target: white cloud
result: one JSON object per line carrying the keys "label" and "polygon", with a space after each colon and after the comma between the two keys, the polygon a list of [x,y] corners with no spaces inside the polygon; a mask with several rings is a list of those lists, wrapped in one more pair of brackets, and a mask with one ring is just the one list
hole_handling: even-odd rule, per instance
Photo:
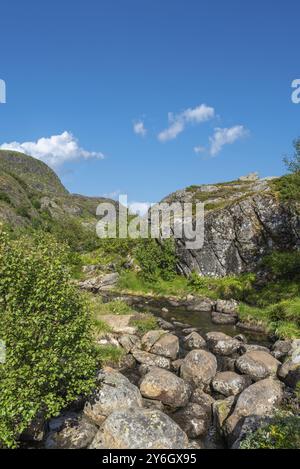
{"label": "white cloud", "polygon": [[202,104],[194,108],[189,108],[183,111],[182,113],[175,115],[173,113],[169,113],[168,118],[170,124],[168,128],[159,133],[158,137],[159,141],[164,142],[175,139],[179,134],[183,132],[187,124],[195,124],[199,123],[204,122],[213,118],[215,114],[214,108]]}
{"label": "white cloud", "polygon": [[232,144],[236,141],[248,135],[248,131],[243,125],[238,125],[230,128],[216,128],[213,136],[209,138],[210,142],[210,155],[215,156],[221,151],[224,145],[228,144]]}
{"label": "white cloud", "polygon": [[133,127],[134,133],[143,137],[147,134],[147,130],[144,125],[144,122],[142,121],[138,121],[134,123]]}
{"label": "white cloud", "polygon": [[194,148],[194,152],[197,154],[204,153],[206,151],[205,147],[201,146],[195,146]]}
{"label": "white cloud", "polygon": [[80,147],[78,141],[70,132],[64,131],[62,134],[49,137],[43,137],[34,142],[26,142],[20,143],[18,142],[4,143],[0,145],[0,149],[4,149],[17,151],[28,154],[38,159],[43,161],[50,166],[56,168],[66,162],[81,159],[90,159],[92,158],[103,159],[104,157],[103,153],[99,152],[91,152]]}

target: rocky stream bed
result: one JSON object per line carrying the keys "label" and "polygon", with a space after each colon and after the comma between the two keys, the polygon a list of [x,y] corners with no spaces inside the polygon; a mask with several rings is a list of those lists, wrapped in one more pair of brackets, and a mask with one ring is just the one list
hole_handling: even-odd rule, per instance
{"label": "rocky stream bed", "polygon": [[296,400],[293,388],[299,379],[300,367],[300,341],[272,341],[266,336],[253,331],[242,333],[237,327],[236,302],[221,301],[212,303],[204,302],[200,308],[194,298],[188,298],[188,304],[177,304],[171,299],[167,305],[147,299],[127,297],[127,301],[134,305],[136,309],[153,312],[157,316],[159,328],[140,335],[136,328],[130,327],[130,318],[115,316],[115,330],[101,338],[101,343],[123,348],[125,353],[118,366],[103,368],[98,372],[96,389],[90,399],[78,401],[58,417],[46,422],[38,418],[21,438],[27,447],[36,445],[43,448],[140,449],[198,449],[239,448],[242,439],[267,421],[282,404]]}

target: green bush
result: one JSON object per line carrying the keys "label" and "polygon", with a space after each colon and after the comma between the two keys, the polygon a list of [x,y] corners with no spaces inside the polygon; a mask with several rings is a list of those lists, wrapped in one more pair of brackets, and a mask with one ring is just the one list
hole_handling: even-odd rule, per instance
{"label": "green bush", "polygon": [[19,436],[40,412],[47,418],[58,414],[60,410],[79,396],[90,392],[93,386],[96,367],[95,351],[92,345],[89,315],[80,295],[71,283],[66,263],[69,255],[65,247],[60,245],[50,235],[41,235],[31,238],[23,237],[15,241],[9,241],[5,234],[0,234],[0,337],[6,345],[6,362],[0,366],[0,443],[6,447],[14,447]]}
{"label": "green bush", "polygon": [[142,270],[141,275],[146,281],[155,281],[160,277],[164,280],[170,280],[174,278],[176,274],[176,263],[175,244],[173,239],[167,239],[160,243],[153,239],[146,239],[139,242],[135,251],[136,258]]}
{"label": "green bush", "polygon": [[291,280],[295,278],[300,277],[300,251],[292,251],[284,252],[276,251],[269,255],[265,257],[262,262],[262,266],[269,272],[277,279],[289,279]]}
{"label": "green bush", "polygon": [[272,419],[272,420],[269,424],[260,428],[255,432],[248,435],[241,443],[241,449],[300,449],[300,417],[291,415],[280,415]]}
{"label": "green bush", "polygon": [[8,204],[11,204],[11,200],[7,193],[0,191],[0,201],[2,201]]}

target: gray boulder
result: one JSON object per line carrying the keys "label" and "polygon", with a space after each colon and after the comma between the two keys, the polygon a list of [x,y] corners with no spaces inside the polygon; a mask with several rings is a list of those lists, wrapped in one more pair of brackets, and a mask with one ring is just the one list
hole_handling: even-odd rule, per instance
{"label": "gray boulder", "polygon": [[211,381],[215,375],[217,370],[217,361],[214,355],[204,350],[194,350],[189,352],[184,359],[180,369],[180,374],[183,379],[196,386],[202,386],[209,385]]}
{"label": "gray boulder", "polygon": [[217,312],[231,315],[237,315],[238,311],[238,302],[234,300],[217,300],[216,305],[216,310]]}
{"label": "gray boulder", "polygon": [[286,361],[280,367],[278,371],[278,376],[284,383],[293,388],[295,388],[297,384],[300,380],[300,340],[294,340],[291,345],[291,349],[288,357]]}
{"label": "gray boulder", "polygon": [[106,420],[90,446],[91,449],[148,449],[152,450],[157,449],[187,449],[189,442],[187,436],[177,424],[165,414],[158,410],[144,409],[130,409],[122,411],[117,411],[111,414]]}
{"label": "gray boulder", "polygon": [[183,339],[183,344],[185,348],[185,349],[189,350],[198,349],[202,349],[206,348],[206,344],[205,340],[201,337],[201,335],[194,331],[187,336]]}
{"label": "gray boulder", "polygon": [[206,339],[209,350],[213,353],[217,355],[227,356],[233,354],[239,350],[241,346],[241,342],[221,332],[211,332],[206,334]]}
{"label": "gray boulder", "polygon": [[227,371],[223,372],[217,373],[212,382],[212,386],[213,390],[227,397],[234,395],[240,394],[243,390],[252,384],[251,378],[248,376],[243,376],[231,371]]}
{"label": "gray boulder", "polygon": [[84,414],[95,424],[100,425],[105,419],[109,415],[116,410],[130,409],[138,407],[142,407],[142,397],[138,388],[132,384],[130,382],[127,378],[120,373],[108,367],[99,373],[98,382],[99,382],[97,390],[94,393],[86,402],[84,408]]}
{"label": "gray boulder", "polygon": [[98,430],[97,426],[92,423],[85,416],[68,413],[50,421],[50,429],[52,429],[45,442],[45,449],[85,449],[91,444]]}
{"label": "gray boulder", "polygon": [[255,381],[266,378],[270,376],[276,376],[277,371],[280,364],[280,362],[274,358],[271,354],[263,351],[258,351],[254,350],[246,353],[236,360],[236,368],[243,374],[247,375]]}
{"label": "gray boulder", "polygon": [[232,444],[237,439],[245,418],[251,416],[265,416],[274,413],[275,409],[281,402],[283,398],[283,385],[279,381],[272,378],[268,378],[257,382],[248,387],[239,396],[233,412],[227,419],[224,426],[224,430],[229,442]]}
{"label": "gray boulder", "polygon": [[161,401],[164,404],[174,408],[182,407],[186,405],[189,399],[191,393],[190,386],[185,381],[169,371],[158,368],[154,368],[147,374],[146,374],[140,384],[140,390],[142,395],[147,398]]}
{"label": "gray boulder", "polygon": [[214,324],[223,325],[232,325],[236,324],[238,320],[238,316],[237,315],[221,313],[216,312],[212,312],[212,321]]}
{"label": "gray boulder", "polygon": [[175,412],[172,417],[178,424],[187,435],[191,438],[196,438],[205,435],[208,431],[211,423],[212,415],[211,409],[209,409],[198,404],[191,402],[186,405],[186,407]]}
{"label": "gray boulder", "polygon": [[156,355],[148,352],[137,350],[133,350],[132,353],[135,359],[138,363],[143,364],[148,366],[152,366],[166,369],[170,369],[171,363],[170,359],[162,356]]}
{"label": "gray boulder", "polygon": [[176,360],[177,357],[179,353],[179,341],[178,337],[172,334],[165,334],[157,340],[154,344],[151,349],[151,353],[175,360]]}

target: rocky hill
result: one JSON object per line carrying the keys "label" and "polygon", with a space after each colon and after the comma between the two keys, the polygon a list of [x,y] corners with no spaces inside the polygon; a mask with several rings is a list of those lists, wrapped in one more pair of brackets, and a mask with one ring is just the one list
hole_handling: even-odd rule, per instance
{"label": "rocky hill", "polygon": [[14,228],[42,225],[46,221],[52,220],[62,226],[69,221],[75,221],[87,226],[95,224],[95,216],[97,204],[108,199],[93,197],[87,197],[69,193],[53,170],[44,163],[27,155],[10,151],[0,150],[0,221]]}
{"label": "rocky hill", "polygon": [[262,257],[274,250],[292,250],[300,248],[300,231],[299,200],[284,200],[281,193],[289,181],[288,177],[260,179],[254,174],[235,181],[211,185],[192,186],[171,194],[165,198],[163,202],[203,202],[205,207],[205,223],[204,246],[198,250],[187,250],[184,239],[176,240],[176,245],[179,262],[178,267],[181,272],[187,275],[194,271],[202,275],[218,277],[252,271],[256,268]]}

